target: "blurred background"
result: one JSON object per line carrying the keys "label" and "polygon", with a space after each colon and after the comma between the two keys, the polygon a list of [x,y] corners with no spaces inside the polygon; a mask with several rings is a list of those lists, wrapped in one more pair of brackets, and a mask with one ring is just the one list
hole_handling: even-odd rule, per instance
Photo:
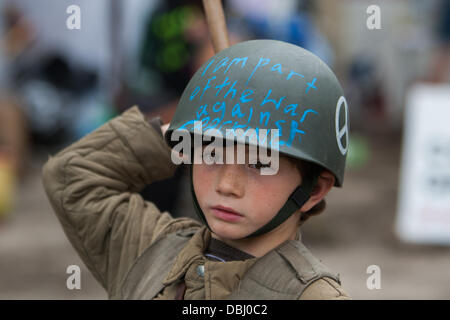
{"label": "blurred background", "polygon": [[[165,123],[170,121],[180,95],[192,75],[213,53],[201,1],[158,0],[0,0],[0,299],[107,299],[106,293],[89,273],[67,240],[52,210],[42,187],[41,169],[48,157],[85,135],[136,103],[147,116],[160,116]],[[450,0],[384,0],[223,0],[231,42],[265,38],[282,40],[302,46],[321,57],[336,73],[342,84],[349,104],[351,134],[344,189],[333,189],[327,198],[327,211],[307,221],[302,228],[304,244],[331,269],[340,273],[344,289],[355,299],[450,299],[450,234],[431,241],[414,241],[414,235],[407,240],[398,232],[400,195],[405,184],[401,183],[404,145],[406,138],[405,123],[408,112],[408,94],[417,83],[446,88],[450,81]],[[176,216],[193,216],[191,200],[185,172],[180,168],[172,179],[149,186],[141,192],[144,197]],[[68,265],[79,265],[81,269],[81,290],[69,290],[66,286]],[[370,289],[368,267],[379,266],[381,288]],[[371,4],[379,7],[380,29],[368,27],[374,13],[366,11]],[[443,168],[450,168],[450,128],[443,146],[447,151]],[[442,224],[449,225],[450,205],[443,209]],[[71,18],[74,12],[72,5],[79,7],[80,24]],[[450,178],[442,197],[450,197]]]}

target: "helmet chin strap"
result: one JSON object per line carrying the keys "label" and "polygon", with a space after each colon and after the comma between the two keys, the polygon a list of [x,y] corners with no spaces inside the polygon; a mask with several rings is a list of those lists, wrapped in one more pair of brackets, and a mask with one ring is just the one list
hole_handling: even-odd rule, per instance
{"label": "helmet chin strap", "polygon": [[[297,187],[292,193],[284,205],[272,219],[268,223],[249,235],[240,239],[245,239],[261,235],[269,232],[279,226],[306,203],[310,197],[318,178],[318,172],[313,172],[306,175],[302,180],[302,184]],[[193,184],[193,166],[191,163],[190,168],[190,178],[191,192],[193,199],[195,211],[198,216],[211,232],[213,232],[208,224],[204,215],[197,201]]]}

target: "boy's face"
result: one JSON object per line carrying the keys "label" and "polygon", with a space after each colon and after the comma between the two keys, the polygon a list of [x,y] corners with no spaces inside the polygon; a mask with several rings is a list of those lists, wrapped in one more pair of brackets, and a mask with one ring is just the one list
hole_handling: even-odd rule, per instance
{"label": "boy's face", "polygon": [[[280,154],[279,161],[279,168],[277,174],[271,175],[261,175],[259,165],[248,164],[248,150],[246,150],[246,164],[224,164],[193,164],[193,186],[199,204],[212,231],[220,238],[234,240],[246,237],[268,223],[278,212],[288,199],[291,194],[301,183],[301,176],[294,161]],[[292,231],[297,229],[295,222],[292,224],[292,218],[284,222],[293,226]],[[228,152],[236,152],[235,148],[223,148]],[[275,228],[274,232],[278,231],[282,232],[287,231],[283,228]],[[231,214],[230,210],[236,212]]]}

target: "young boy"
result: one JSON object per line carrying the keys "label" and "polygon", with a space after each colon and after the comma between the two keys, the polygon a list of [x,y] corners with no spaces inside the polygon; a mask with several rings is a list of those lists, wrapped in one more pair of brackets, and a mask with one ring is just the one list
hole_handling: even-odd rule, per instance
{"label": "young boy", "polygon": [[[294,45],[272,40],[256,40],[237,44],[217,54],[198,70],[185,89],[169,127],[153,119],[147,122],[137,107],[133,107],[48,160],[43,169],[43,181],[49,199],[70,241],[94,276],[106,289],[111,299],[349,299],[348,295],[342,290],[338,276],[332,273],[302,245],[298,228],[310,215],[320,213],[324,208],[324,197],[332,187],[342,185],[348,141],[347,105],[340,86],[332,71],[316,56]],[[176,169],[177,153],[180,134],[187,131],[195,144],[182,149],[186,153],[200,151],[204,161],[190,165],[192,194],[196,211],[203,224],[188,218],[173,219],[168,212],[161,212],[151,203],[144,200],[138,193],[147,184],[170,177]],[[205,137],[209,129],[214,129],[228,143],[206,152]],[[242,132],[256,132],[257,140],[248,140],[244,150],[245,162],[239,162],[238,129]],[[260,152],[252,161],[252,143],[271,151],[269,162]],[[227,160],[222,164],[216,159]],[[184,154],[184,159],[192,159]]]}

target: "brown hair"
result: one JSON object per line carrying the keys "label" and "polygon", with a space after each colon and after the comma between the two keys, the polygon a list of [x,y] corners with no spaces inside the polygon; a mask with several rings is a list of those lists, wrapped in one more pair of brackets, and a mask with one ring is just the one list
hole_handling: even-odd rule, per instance
{"label": "brown hair", "polygon": [[[313,163],[301,160],[295,160],[298,169],[303,180],[306,172],[314,172],[319,175],[325,169],[320,166]],[[323,212],[326,207],[326,202],[324,198],[309,210],[305,212],[301,212],[300,215],[299,224],[302,224],[308,219],[312,216],[317,215]]]}

